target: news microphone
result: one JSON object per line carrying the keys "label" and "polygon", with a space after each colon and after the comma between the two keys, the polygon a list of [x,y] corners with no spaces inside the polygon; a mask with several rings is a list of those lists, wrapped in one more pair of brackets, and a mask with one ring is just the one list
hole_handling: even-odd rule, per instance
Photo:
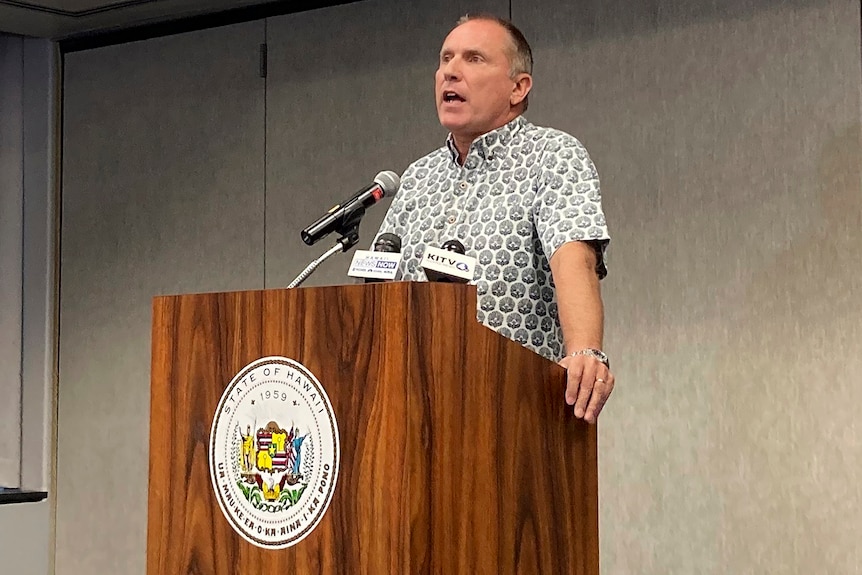
{"label": "news microphone", "polygon": [[376,240],[373,247],[373,251],[377,252],[400,253],[402,245],[401,239],[398,235],[391,233],[382,233]]}
{"label": "news microphone", "polygon": [[366,283],[380,282],[397,279],[398,271],[401,260],[401,238],[395,234],[385,233],[379,236],[373,245],[373,251],[359,250],[355,252],[348,272],[348,276],[360,278],[364,278]]}
{"label": "news microphone", "polygon": [[465,248],[463,244],[458,240],[453,239],[447,241],[441,246],[443,250],[451,251],[460,254],[465,254]]}
{"label": "news microphone", "polygon": [[475,273],[476,259],[465,254],[465,248],[459,240],[449,240],[444,243],[442,248],[427,246],[420,264],[424,271],[429,281],[449,283],[468,283],[472,281]]}
{"label": "news microphone", "polygon": [[400,183],[400,178],[394,171],[381,171],[374,179],[374,183],[358,192],[344,203],[335,205],[316,221],[301,231],[302,240],[308,245],[312,245],[330,233],[335,232],[346,234],[353,228],[357,227],[367,208],[386,196],[390,196],[396,192]]}

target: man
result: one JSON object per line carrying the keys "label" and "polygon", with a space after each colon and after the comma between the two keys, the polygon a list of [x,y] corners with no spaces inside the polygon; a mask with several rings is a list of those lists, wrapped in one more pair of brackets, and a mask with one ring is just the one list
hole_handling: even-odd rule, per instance
{"label": "man", "polygon": [[427,244],[439,247],[449,238],[464,243],[467,255],[476,256],[477,318],[485,325],[566,367],[568,373],[565,399],[578,417],[594,424],[615,383],[602,347],[603,309],[598,280],[605,276],[604,250],[609,238],[601,207],[598,175],[584,147],[574,137],[556,130],[533,126],[522,117],[532,85],[532,57],[530,48],[520,31],[507,21],[488,15],[463,17],[445,39],[441,50],[435,90],[438,119],[450,132],[445,146],[411,164],[402,177],[400,188],[379,231],[398,234],[404,243],[402,277],[406,280],[427,280],[419,264]]}

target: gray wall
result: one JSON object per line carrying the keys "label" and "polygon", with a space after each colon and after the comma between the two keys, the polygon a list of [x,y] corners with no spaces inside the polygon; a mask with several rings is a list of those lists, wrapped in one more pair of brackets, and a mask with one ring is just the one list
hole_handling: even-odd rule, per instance
{"label": "gray wall", "polygon": [[264,37],[264,22],[252,23],[68,55],[65,60],[65,87],[61,270],[60,361],[56,573],[143,573],[145,568],[151,297],[160,294],[263,288],[264,250],[264,85],[258,74],[258,47]]}
{"label": "gray wall", "polygon": [[862,309],[852,299],[862,283],[861,259],[859,2],[786,2],[733,3],[704,9],[663,2],[654,14],[631,14],[629,3],[613,2],[578,10],[567,4],[551,24],[540,8],[526,5],[513,13],[529,37],[536,38],[537,82],[533,120],[561,126],[582,137],[599,166],[612,233],[611,274],[604,286],[608,312],[608,344],[621,381],[601,425],[602,558],[607,573],[861,573],[862,563],[857,541],[862,540],[861,433],[855,407],[862,404]]}
{"label": "gray wall", "polygon": [[[859,307],[850,296],[860,290],[861,209],[859,4],[848,0],[696,2],[692,3],[540,2],[515,1],[511,14],[532,41],[537,63],[529,119],[569,131],[584,141],[599,169],[612,236],[609,277],[603,284],[607,313],[607,344],[620,382],[600,424],[601,537],[604,574],[862,573],[859,466],[862,444],[855,406],[862,403]],[[283,286],[324,247],[302,247],[297,229],[382,169],[403,170],[411,159],[440,144],[444,135],[434,116],[432,94],[437,51],[450,22],[468,7],[457,2],[409,7],[395,0],[371,0],[359,4],[69,55],[66,62],[56,573],[144,572],[150,298],[153,294]],[[341,283],[349,260],[342,255],[309,283]],[[257,45],[269,42],[270,75],[257,78]],[[384,211],[376,207],[361,229],[368,239]],[[485,7],[505,14],[509,3],[489,1]],[[98,436],[102,450],[88,448]]]}
{"label": "gray wall", "polygon": [[19,575],[44,575],[51,573],[49,552],[51,536],[50,525],[51,506],[49,502],[44,501],[36,503],[27,503],[0,505],[0,556],[3,562],[0,572]]}
{"label": "gray wall", "polygon": [[20,38],[0,35],[0,130],[0,396],[4,397],[0,405],[0,486],[20,487],[21,425],[21,380],[20,363],[21,359],[23,228],[23,44]]}
{"label": "gray wall", "polygon": [[[0,473],[0,485],[17,486],[30,490],[49,491],[52,479],[55,372],[55,231],[53,206],[55,191],[55,136],[57,59],[54,45],[48,41],[0,36],[0,200],[0,376],[0,460],[5,462]],[[3,570],[30,575],[47,573],[49,568],[53,500],[39,503],[0,506],[0,555],[3,559]]]}

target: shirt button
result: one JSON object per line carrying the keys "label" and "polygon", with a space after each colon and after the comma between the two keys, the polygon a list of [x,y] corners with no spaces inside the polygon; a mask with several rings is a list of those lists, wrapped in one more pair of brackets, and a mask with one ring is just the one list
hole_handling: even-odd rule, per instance
{"label": "shirt button", "polygon": [[463,181],[459,183],[459,188],[462,190],[466,190],[468,186],[468,185],[466,181]]}
{"label": "shirt button", "polygon": [[456,218],[453,214],[452,216],[449,216],[447,221],[448,221],[449,224],[453,224],[456,222]]}

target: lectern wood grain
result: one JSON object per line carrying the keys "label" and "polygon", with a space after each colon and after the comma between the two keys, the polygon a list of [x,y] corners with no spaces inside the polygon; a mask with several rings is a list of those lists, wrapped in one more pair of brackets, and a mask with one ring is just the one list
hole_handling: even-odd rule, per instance
{"label": "lectern wood grain", "polygon": [[[159,297],[154,299],[148,545],[148,575],[329,574],[490,574],[598,575],[596,430],[574,418],[563,402],[564,374],[561,368],[475,322],[475,288],[457,285],[394,283],[382,284]],[[283,550],[265,550],[246,542],[224,519],[211,487],[207,457],[210,428],[220,396],[232,377],[251,361],[271,355],[285,356],[304,364],[326,388],[338,421],[342,460],[337,485],[330,507],[316,529],[297,545]]]}

